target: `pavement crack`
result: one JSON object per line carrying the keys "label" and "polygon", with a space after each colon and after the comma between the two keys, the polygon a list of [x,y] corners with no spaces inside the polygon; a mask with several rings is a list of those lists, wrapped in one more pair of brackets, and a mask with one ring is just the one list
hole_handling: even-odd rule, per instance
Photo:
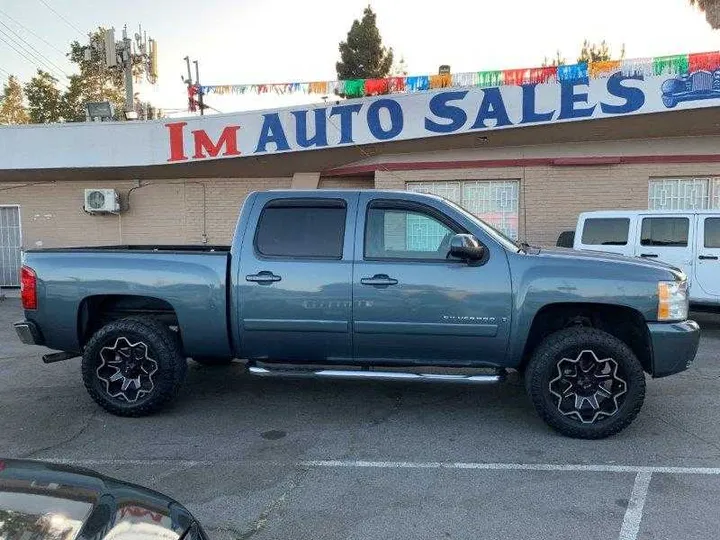
{"label": "pavement crack", "polygon": [[309,472],[309,467],[301,467],[297,471],[288,482],[287,486],[279,496],[268,503],[257,518],[252,523],[250,528],[237,536],[237,540],[248,540],[263,530],[267,525],[271,517],[275,514],[282,508],[293,491],[298,487],[300,483]]}
{"label": "pavement crack", "polygon": [[25,458],[30,458],[35,456],[39,453],[57,449],[66,444],[68,444],[76,440],[84,434],[96,416],[97,411],[92,412],[78,431],[67,438],[42,448],[36,449],[21,455],[18,457]]}

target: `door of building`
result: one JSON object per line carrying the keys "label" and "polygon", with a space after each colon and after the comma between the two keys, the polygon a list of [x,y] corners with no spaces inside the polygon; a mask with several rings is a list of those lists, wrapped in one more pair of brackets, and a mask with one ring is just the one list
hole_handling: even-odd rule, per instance
{"label": "door of building", "polygon": [[0,206],[0,287],[17,287],[20,285],[19,278],[19,272],[21,264],[21,236],[20,215],[19,206],[14,205],[10,206]]}

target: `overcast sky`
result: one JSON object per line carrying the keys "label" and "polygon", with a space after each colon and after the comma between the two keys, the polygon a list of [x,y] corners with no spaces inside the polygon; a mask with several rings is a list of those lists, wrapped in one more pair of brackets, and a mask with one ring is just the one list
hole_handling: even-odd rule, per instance
{"label": "overcast sky", "polygon": [[[67,23],[39,0],[0,0],[0,82],[11,72],[28,81],[38,65],[25,59],[8,45],[10,35],[14,48],[27,49],[28,45],[10,33],[8,26],[60,69],[71,74],[72,68],[59,52],[67,50],[69,41],[86,39],[82,34],[100,25],[121,29],[124,24],[134,31],[139,23],[160,45],[160,80],[156,87],[143,90],[143,94],[161,108],[184,108],[187,99],[180,76],[185,72],[184,55],[200,61],[202,84],[234,84],[334,79],[338,43],[345,36],[354,18],[360,18],[368,0],[107,0],[43,0],[71,24]],[[688,0],[601,0],[589,3],[572,0],[441,0],[371,0],[371,5],[378,15],[378,24],[385,44],[405,58],[410,74],[435,73],[439,64],[450,64],[454,72],[536,66],[558,49],[572,62],[585,38],[596,41],[606,39],[617,52],[624,42],[628,58],[720,50],[720,32],[711,30],[702,13],[689,6]],[[313,100],[313,96],[210,96],[209,103],[223,112],[297,104]],[[50,46],[19,26],[15,21],[44,38]]]}

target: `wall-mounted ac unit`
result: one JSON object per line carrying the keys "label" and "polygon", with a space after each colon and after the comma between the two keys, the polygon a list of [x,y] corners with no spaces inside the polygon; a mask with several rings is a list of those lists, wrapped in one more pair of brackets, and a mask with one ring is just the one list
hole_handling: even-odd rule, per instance
{"label": "wall-mounted ac unit", "polygon": [[115,189],[85,189],[84,194],[84,208],[86,212],[95,213],[116,213],[120,211],[119,195]]}

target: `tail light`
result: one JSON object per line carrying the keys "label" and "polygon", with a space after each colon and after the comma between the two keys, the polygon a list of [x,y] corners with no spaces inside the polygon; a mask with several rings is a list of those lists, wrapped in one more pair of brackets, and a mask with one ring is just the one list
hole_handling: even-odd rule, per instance
{"label": "tail light", "polygon": [[23,308],[27,310],[33,310],[37,309],[37,278],[35,272],[30,267],[22,266],[21,269],[21,299]]}

